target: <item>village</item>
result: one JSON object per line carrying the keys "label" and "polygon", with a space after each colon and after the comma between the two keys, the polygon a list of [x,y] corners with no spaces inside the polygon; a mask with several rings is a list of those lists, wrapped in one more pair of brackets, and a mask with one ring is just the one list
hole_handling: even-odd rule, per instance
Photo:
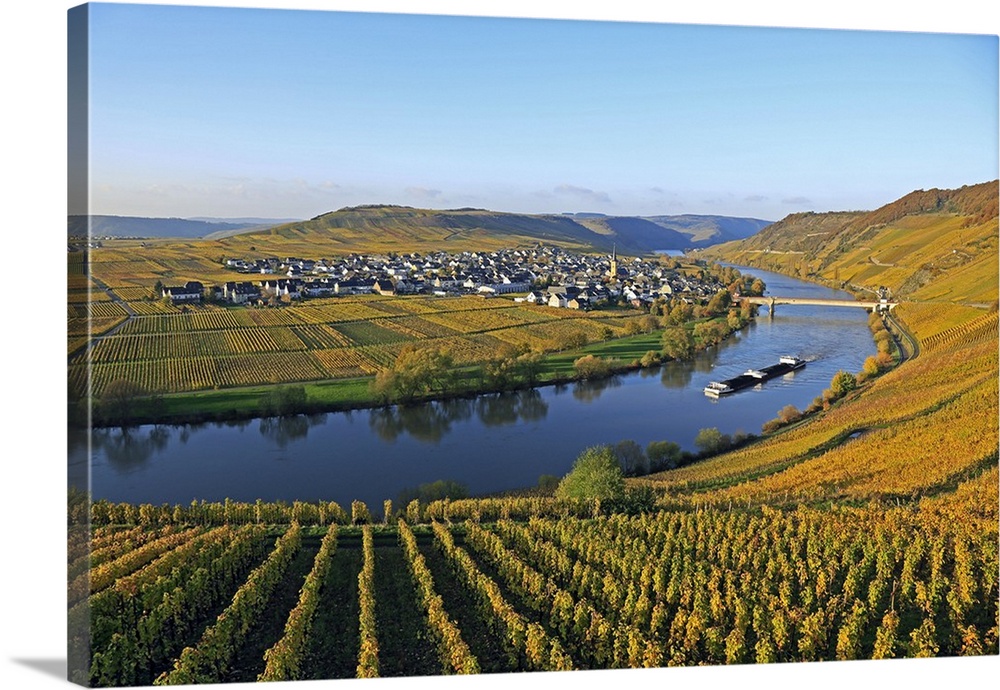
{"label": "village", "polygon": [[224,268],[247,277],[207,288],[199,281],[190,281],[182,286],[161,286],[160,295],[176,304],[209,301],[260,306],[305,298],[368,294],[453,296],[475,294],[486,297],[508,294],[517,295],[514,300],[560,308],[589,310],[612,301],[646,309],[656,298],[680,297],[693,300],[708,299],[726,286],[706,271],[695,277],[682,273],[676,261],[644,258],[620,259],[614,250],[610,256],[596,256],[572,252],[558,247],[539,245],[530,249],[506,249],[488,252],[369,255],[351,254],[339,259],[271,258],[224,258]]}

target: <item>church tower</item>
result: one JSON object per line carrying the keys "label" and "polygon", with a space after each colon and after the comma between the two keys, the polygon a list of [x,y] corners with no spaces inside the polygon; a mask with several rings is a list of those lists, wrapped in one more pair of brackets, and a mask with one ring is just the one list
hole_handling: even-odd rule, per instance
{"label": "church tower", "polygon": [[618,269],[616,251],[616,245],[613,244],[613,250],[610,261],[610,267],[609,271],[611,280],[616,282],[618,274]]}

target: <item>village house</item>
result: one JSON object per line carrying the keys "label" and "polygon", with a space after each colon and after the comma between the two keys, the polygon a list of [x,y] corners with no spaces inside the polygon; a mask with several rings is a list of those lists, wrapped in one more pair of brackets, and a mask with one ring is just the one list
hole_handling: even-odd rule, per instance
{"label": "village house", "polygon": [[408,281],[401,278],[397,279],[383,278],[376,279],[373,286],[373,291],[382,295],[394,295],[415,294],[422,291],[423,282],[418,283],[414,281]]}
{"label": "village house", "polygon": [[277,297],[287,297],[291,299],[297,299],[301,297],[301,289],[303,284],[301,280],[287,279],[276,279],[263,282],[261,292],[269,295],[273,295]]}
{"label": "village house", "polygon": [[301,292],[305,296],[328,296],[336,293],[336,281],[326,278],[320,278],[315,280],[307,281],[303,284]]}
{"label": "village house", "polygon": [[446,290],[449,289],[456,289],[462,286],[464,279],[455,276],[439,275],[435,277],[432,283],[435,288]]}
{"label": "village house", "polygon": [[[614,253],[609,257],[574,253],[560,248],[539,244],[530,249],[451,253],[442,251],[426,254],[378,255],[352,254],[338,258],[316,260],[293,257],[248,260],[235,258],[223,259],[224,266],[245,273],[266,273],[272,271],[300,285],[300,294],[309,296],[363,294],[376,291],[391,295],[424,293],[447,294],[476,293],[488,296],[524,292],[522,301],[565,308],[575,298],[574,308],[590,308],[619,296],[627,303],[642,308],[657,296],[712,296],[719,287],[715,282],[692,279],[658,261],[637,257],[626,260]],[[303,280],[307,274],[322,277],[317,280]],[[232,301],[231,290],[223,289],[223,295]],[[278,292],[287,293],[282,282]]]}
{"label": "village house", "polygon": [[170,298],[174,303],[183,302],[201,301],[204,293],[204,287],[202,283],[195,281],[189,281],[183,286],[165,286],[162,290],[162,296]]}
{"label": "village house", "polygon": [[354,277],[336,281],[334,288],[335,295],[343,295],[369,294],[374,291],[375,281],[371,279]]}
{"label": "village house", "polygon": [[236,304],[243,304],[258,298],[260,294],[260,288],[249,282],[228,282],[223,285],[222,297],[229,302]]}

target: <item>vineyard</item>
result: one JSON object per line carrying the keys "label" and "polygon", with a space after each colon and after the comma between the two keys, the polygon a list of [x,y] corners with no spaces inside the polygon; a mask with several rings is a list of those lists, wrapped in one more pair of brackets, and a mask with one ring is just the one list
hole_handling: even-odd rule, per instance
{"label": "vineyard", "polygon": [[[998,477],[1000,366],[996,301],[994,225],[966,229],[956,220],[918,219],[912,231],[931,238],[938,230],[984,235],[966,264],[941,265],[941,278],[919,285],[905,249],[855,247],[857,276],[843,262],[823,264],[828,277],[881,278],[896,291],[941,301],[902,302],[894,313],[920,345],[902,365],[866,376],[839,399],[818,402],[814,413],[733,449],[625,483],[631,495],[645,500],[559,500],[547,494],[414,502],[375,519],[364,504],[233,502],[154,506],[98,501],[70,508],[72,520],[89,526],[71,528],[67,556],[70,677],[79,683],[101,687],[229,682],[389,677],[1000,654],[1000,553]],[[368,296],[318,300],[274,308],[179,307],[146,299],[142,288],[169,271],[172,280],[222,274],[216,262],[163,249],[156,265],[121,249],[104,252],[99,274],[127,310],[70,266],[70,387],[82,391],[88,363],[95,396],[116,378],[136,382],[148,391],[171,392],[367,376],[392,366],[401,349],[412,343],[449,349],[456,366],[481,362],[510,347],[552,353],[568,342],[605,340],[635,331],[634,311],[586,313],[517,304],[505,299]],[[930,258],[965,261],[940,237]],[[88,359],[77,356],[89,339]]]}
{"label": "vineyard", "polygon": [[[70,558],[78,572],[70,599],[71,663],[79,681],[104,686],[453,674],[904,657],[997,654],[997,566],[996,519],[955,519],[961,503],[933,500],[883,511],[866,508],[666,511],[638,515],[606,514],[596,506],[561,506],[552,499],[494,500],[500,511],[514,517],[485,521],[462,519],[445,504],[407,510],[408,520],[356,525],[335,504],[296,504],[294,510],[270,504],[229,504],[210,507],[94,506],[94,521],[133,520],[140,525],[94,525],[90,573],[79,572],[80,542],[71,543]],[[264,520],[298,516],[304,522],[272,523]]]}
{"label": "vineyard", "polygon": [[[950,492],[963,481],[997,466],[997,449],[1000,445],[997,417],[998,388],[997,311],[935,305],[931,308],[909,304],[899,307],[908,327],[920,336],[920,356],[883,375],[806,424],[791,427],[746,448],[639,480],[661,494],[661,505],[675,507],[780,504],[836,500],[910,501],[916,498]],[[989,504],[996,510],[996,493]]]}
{"label": "vineyard", "polygon": [[[89,506],[92,532],[71,531],[68,555],[70,666],[74,680],[99,686],[322,679],[998,654],[998,544],[996,311],[916,308],[904,312],[921,343],[919,356],[871,380],[808,420],[734,451],[658,474],[627,480],[632,490],[651,489],[653,502],[640,508],[539,496],[413,502],[376,523],[363,503],[346,510],[333,503],[193,503],[187,506],[113,504],[100,500]],[[286,328],[304,345],[289,352],[231,354],[253,363],[288,356],[360,373],[391,362],[393,344],[322,347],[364,334],[336,323],[300,323]],[[185,376],[210,379],[228,359],[198,356],[197,342],[248,349],[278,342],[271,326],[253,324],[228,332],[208,327],[175,335],[188,351]],[[517,326],[453,337],[486,352]],[[153,330],[132,335],[151,351],[165,334]],[[432,320],[402,309],[396,329]],[[523,307],[490,307],[525,322]],[[479,316],[454,321],[456,333]]]}
{"label": "vineyard", "polygon": [[[588,314],[570,310],[520,305],[508,300],[484,300],[478,297],[441,298],[365,296],[314,300],[302,305],[277,308],[224,308],[211,305],[193,306],[184,312],[161,302],[135,301],[127,303],[135,314],[131,316],[116,302],[70,303],[70,349],[69,382],[75,394],[83,394],[89,358],[92,393],[98,397],[110,382],[121,379],[136,383],[147,391],[166,393],[372,375],[392,364],[403,343],[422,342],[449,349],[458,365],[480,363],[513,346],[544,352],[562,349],[567,339],[584,336],[589,342],[626,334],[626,325],[637,317],[628,311]],[[118,325],[115,334],[94,339],[84,356],[89,313],[94,336]]]}

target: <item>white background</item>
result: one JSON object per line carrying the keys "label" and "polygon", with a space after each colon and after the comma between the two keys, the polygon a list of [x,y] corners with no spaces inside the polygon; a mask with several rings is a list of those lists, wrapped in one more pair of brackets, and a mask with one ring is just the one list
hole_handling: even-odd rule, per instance
{"label": "white background", "polygon": [[[63,406],[65,398],[65,175],[66,117],[65,113],[66,11],[76,3],[53,0],[16,0],[5,5],[2,33],[3,98],[0,104],[4,144],[0,156],[3,279],[0,300],[3,355],[1,373],[4,442],[2,547],[0,685],[5,688],[51,688],[65,685],[65,440]],[[191,4],[589,19],[998,34],[997,11],[988,0],[952,0],[946,3],[849,1],[818,3],[733,0],[692,2],[681,8],[641,0],[555,2],[551,0],[482,0],[475,2],[417,0],[413,2],[300,0],[287,3],[221,0]],[[973,685],[1000,677],[1000,657],[987,658],[834,663],[562,674],[528,674],[419,680],[317,681],[305,688],[404,687],[503,688],[513,682],[530,688],[575,684],[627,684],[639,687],[690,686],[705,688],[805,686],[823,688],[894,686],[899,688]]]}

